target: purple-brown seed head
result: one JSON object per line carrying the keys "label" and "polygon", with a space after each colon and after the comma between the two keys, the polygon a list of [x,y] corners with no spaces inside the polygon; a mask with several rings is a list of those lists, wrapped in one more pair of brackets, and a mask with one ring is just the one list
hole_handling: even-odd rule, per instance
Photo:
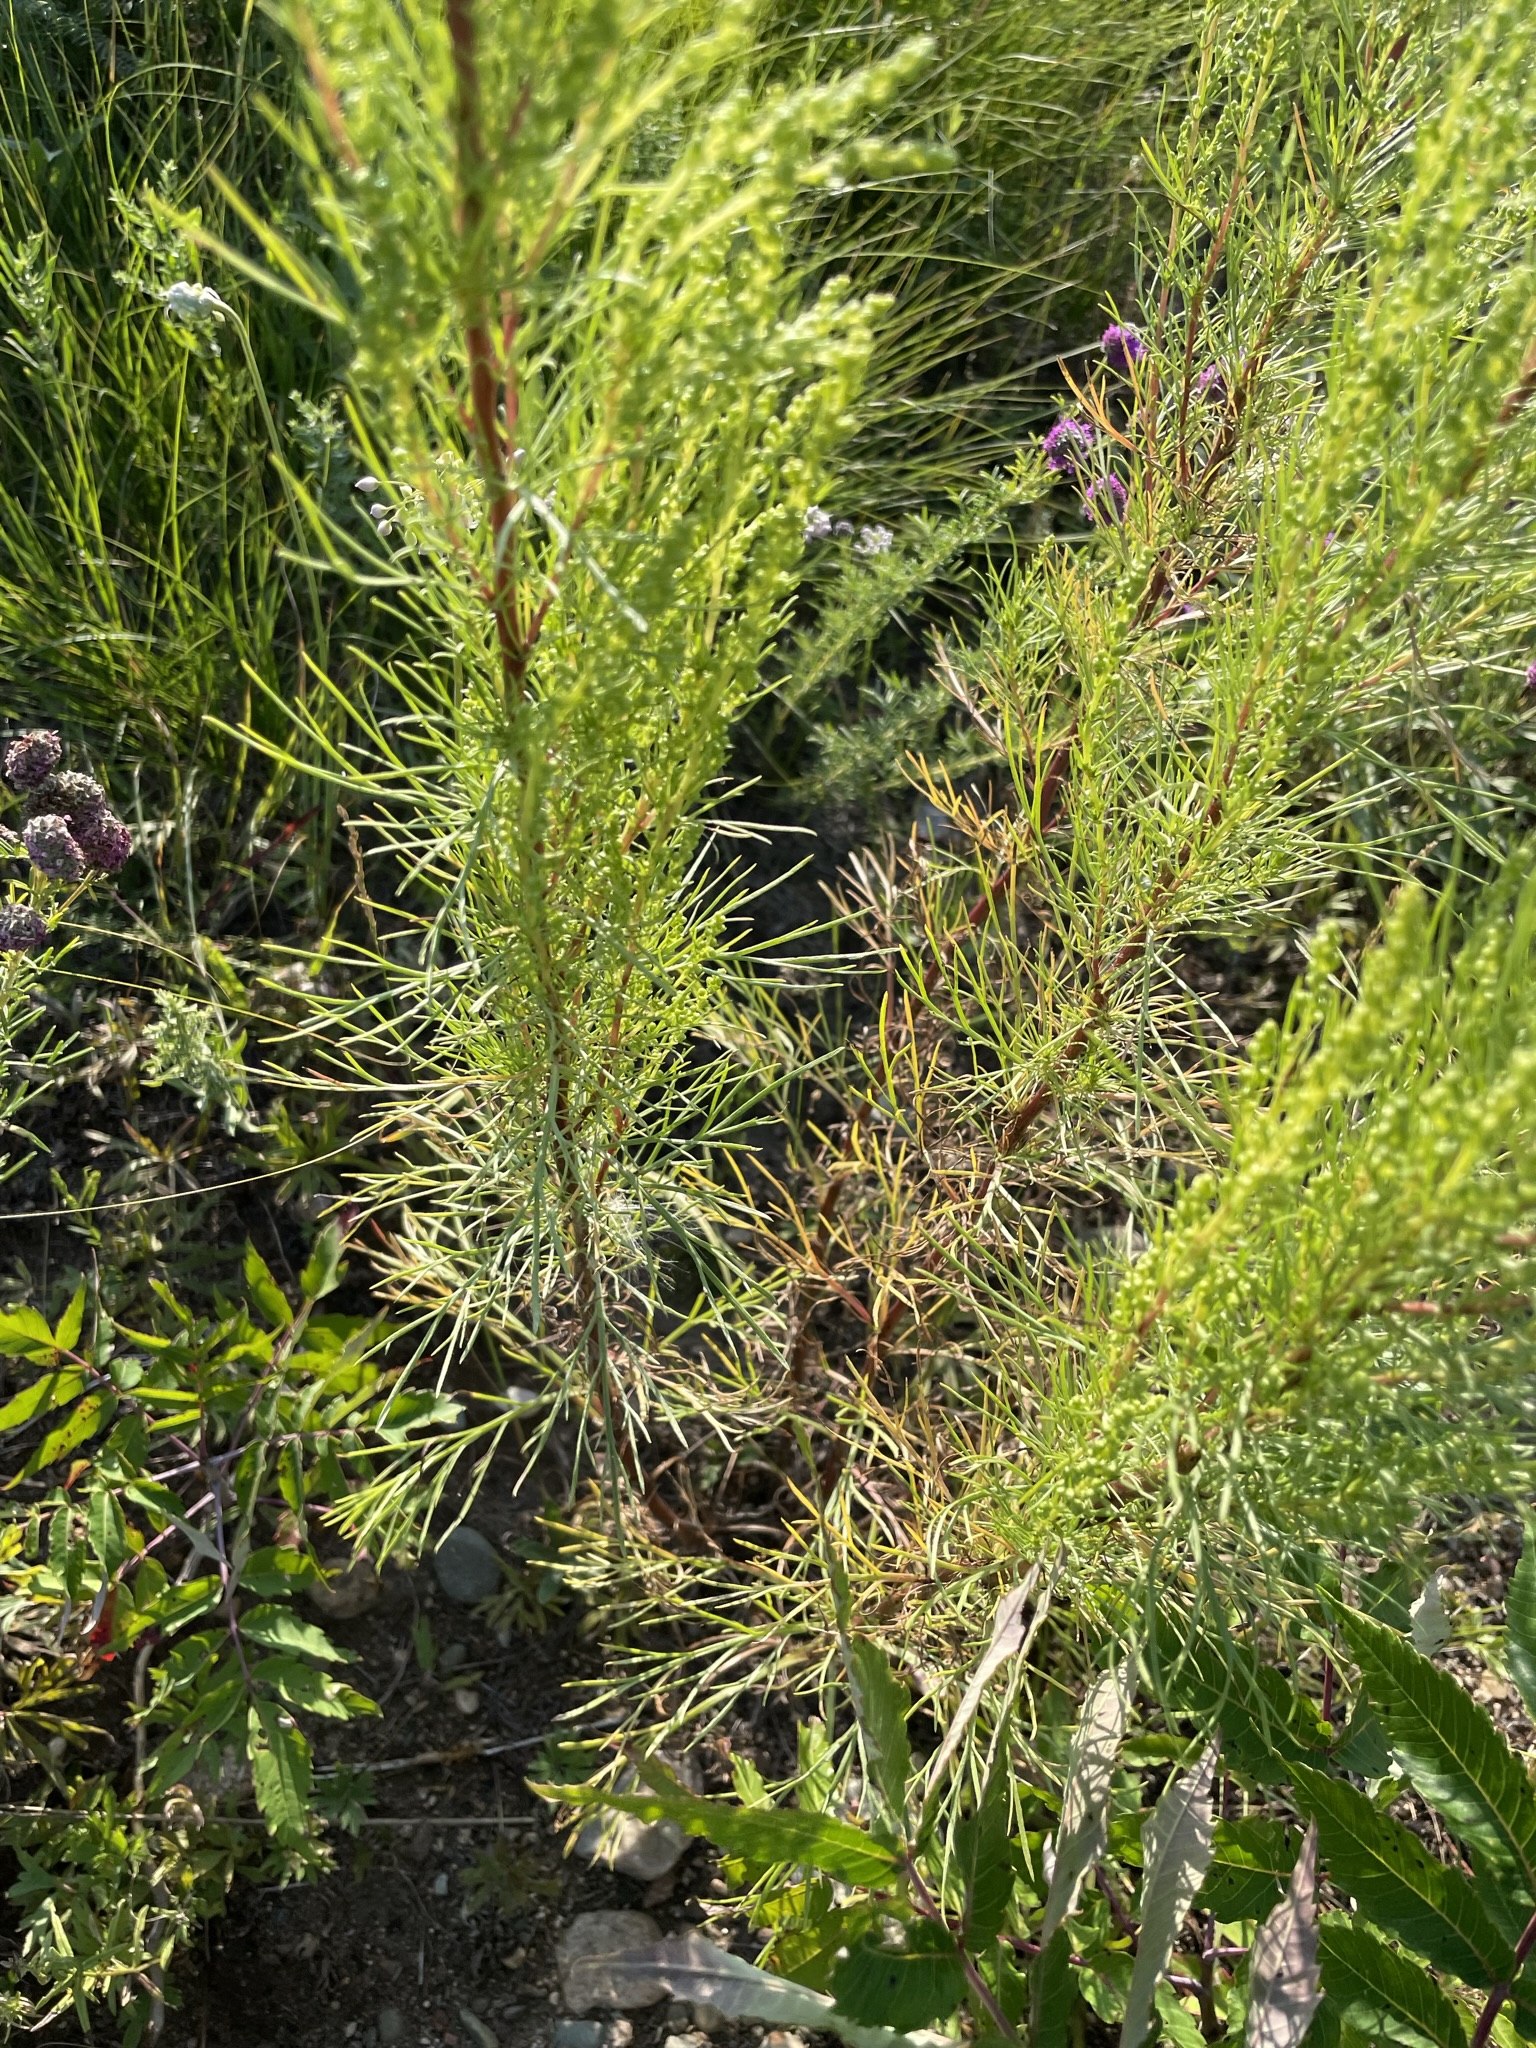
{"label": "purple-brown seed head", "polygon": [[117,874],[125,864],[132,849],[132,837],[126,825],[110,810],[104,808],[75,827],[74,837],[89,866],[109,874]]}
{"label": "purple-brown seed head", "polygon": [[1114,322],[1106,328],[1100,338],[1100,346],[1105,359],[1112,369],[1123,372],[1146,355],[1146,345],[1138,331],[1131,327]]}
{"label": "purple-brown seed head", "polygon": [[1042,446],[1047,468],[1054,473],[1076,475],[1092,449],[1096,439],[1096,431],[1090,422],[1063,417],[1059,419],[1044,436]]}
{"label": "purple-brown seed head", "polygon": [[59,735],[52,731],[39,730],[22,733],[7,749],[4,759],[4,775],[14,790],[26,793],[39,788],[53,772],[62,756],[62,743]]}
{"label": "purple-brown seed head", "polygon": [[71,832],[68,820],[58,814],[44,813],[28,820],[22,835],[27,851],[39,873],[49,880],[72,882],[79,879],[85,868],[85,856]]}
{"label": "purple-brown seed head", "polygon": [[55,814],[63,817],[77,828],[103,811],[107,804],[106,792],[93,776],[77,771],[61,771],[49,775],[33,794],[28,807],[31,815]]}
{"label": "purple-brown seed head", "polygon": [[0,906],[0,953],[16,953],[36,951],[43,947],[48,937],[48,926],[39,912],[28,904],[8,903]]}

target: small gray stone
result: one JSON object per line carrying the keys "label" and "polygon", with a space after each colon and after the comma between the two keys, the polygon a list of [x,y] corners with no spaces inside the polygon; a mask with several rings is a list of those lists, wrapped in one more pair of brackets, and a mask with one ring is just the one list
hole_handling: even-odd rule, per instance
{"label": "small gray stone", "polygon": [[669,2030],[675,2032],[686,2028],[690,2022],[691,2008],[688,2001],[674,1997],[668,2002],[664,2016],[665,2023]]}
{"label": "small gray stone", "polygon": [[633,2041],[634,2029],[631,2021],[623,2017],[618,2017],[607,2022],[603,2029],[603,2048],[630,2048]]}
{"label": "small gray stone", "polygon": [[452,1641],[444,1647],[438,1659],[438,1670],[444,1674],[450,1674],[457,1671],[467,1663],[469,1658],[468,1645],[461,1641]]}
{"label": "small gray stone", "polygon": [[480,1706],[480,1696],[476,1688],[465,1686],[454,1688],[451,1696],[454,1707],[462,1715],[468,1718],[478,1713]]}
{"label": "small gray stone", "polygon": [[703,2001],[692,2004],[692,2025],[696,2031],[707,2036],[721,2031],[726,2023],[726,2015],[716,2006]]}
{"label": "small gray stone", "polygon": [[458,2015],[460,2023],[478,2048],[499,2048],[498,2038],[493,2029],[468,2006],[460,2006]]}
{"label": "small gray stone", "polygon": [[585,1912],[574,1917],[557,1944],[556,1961],[564,2003],[573,2013],[583,2013],[595,2006],[632,2010],[656,2004],[668,1995],[666,1986],[655,1976],[629,1965],[628,1956],[653,1946],[659,1939],[658,1925],[648,1914],[611,1910]]}
{"label": "small gray stone", "polygon": [[406,2033],[406,2020],[398,2009],[387,2006],[380,2010],[376,2017],[375,2025],[381,2048],[390,2048],[404,2040]]}
{"label": "small gray stone", "polygon": [[555,2022],[553,2038],[555,2048],[603,2048],[603,2024],[596,2020],[561,2018]]}
{"label": "small gray stone", "polygon": [[434,1879],[432,1887],[433,1895],[440,1898],[447,1896],[449,1888],[449,1877],[447,1872],[440,1872]]}
{"label": "small gray stone", "polygon": [[440,1589],[447,1598],[460,1605],[471,1606],[491,1597],[502,1585],[501,1565],[496,1551],[486,1538],[473,1528],[461,1524],[449,1534],[433,1553],[433,1567]]}

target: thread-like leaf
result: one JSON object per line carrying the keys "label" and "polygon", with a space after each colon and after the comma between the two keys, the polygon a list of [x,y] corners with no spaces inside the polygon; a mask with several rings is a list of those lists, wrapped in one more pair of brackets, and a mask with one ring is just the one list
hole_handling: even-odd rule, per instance
{"label": "thread-like leaf", "polygon": [[1250,1993],[1245,2035],[1247,2048],[1300,2048],[1322,1996],[1318,1957],[1318,1931],[1315,1896],[1318,1835],[1315,1822],[1306,1833],[1283,1899],[1269,1915],[1255,1938],[1250,1959]]}
{"label": "thread-like leaf", "polygon": [[1193,1768],[1168,1783],[1144,1829],[1145,1869],[1141,1891],[1141,1930],[1120,2038],[1121,2048],[1140,2048],[1150,2025],[1156,1991],[1185,1918],[1212,1856],[1214,1830],[1211,1797],[1219,1746],[1212,1741]]}

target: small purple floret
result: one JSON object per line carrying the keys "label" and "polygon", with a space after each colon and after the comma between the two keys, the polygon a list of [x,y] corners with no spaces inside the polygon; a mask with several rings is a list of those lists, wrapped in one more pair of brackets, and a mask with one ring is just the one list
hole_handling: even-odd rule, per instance
{"label": "small purple floret", "polygon": [[125,864],[132,849],[132,839],[128,828],[113,812],[104,808],[74,828],[76,841],[89,866],[109,874],[117,874]]}
{"label": "small purple floret", "polygon": [[1088,520],[1097,523],[1104,521],[1117,524],[1123,520],[1128,498],[1127,486],[1116,476],[1110,475],[1091,481],[1084,492],[1083,507]]}
{"label": "small purple floret", "polygon": [[1527,693],[1536,694],[1536,661],[1533,661],[1528,667],[1525,673],[1524,686]]}
{"label": "small purple floret", "polygon": [[48,937],[48,926],[39,912],[27,904],[9,903],[0,906],[0,953],[16,953],[36,951],[44,946]]}
{"label": "small purple floret", "polygon": [[1112,369],[1123,372],[1146,355],[1146,345],[1138,331],[1131,327],[1114,322],[1106,328],[1100,338],[1101,349],[1106,361]]}
{"label": "small purple floret", "polygon": [[45,813],[31,819],[26,825],[22,836],[27,851],[39,873],[49,880],[72,882],[79,879],[85,868],[85,856],[71,832],[68,820],[58,814]]}
{"label": "small purple floret", "polygon": [[1198,398],[1215,403],[1225,402],[1227,387],[1223,368],[1220,364],[1212,363],[1201,368],[1195,379],[1195,390]]}
{"label": "small purple floret", "polygon": [[1042,444],[1047,468],[1054,473],[1076,475],[1095,444],[1096,432],[1091,423],[1064,417],[1058,420],[1045,435]]}
{"label": "small purple floret", "polygon": [[62,756],[61,738],[56,732],[39,730],[24,733],[11,743],[4,756],[4,775],[14,790],[25,792],[39,788],[53,772]]}

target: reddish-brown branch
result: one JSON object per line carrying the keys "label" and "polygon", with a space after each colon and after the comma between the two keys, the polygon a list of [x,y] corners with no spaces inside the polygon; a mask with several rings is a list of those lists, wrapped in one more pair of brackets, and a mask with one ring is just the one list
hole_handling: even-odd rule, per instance
{"label": "reddish-brown branch", "polygon": [[[447,0],[446,13],[455,74],[454,129],[459,200],[457,221],[464,278],[459,294],[470,380],[470,423],[486,497],[492,549],[491,602],[504,679],[512,696],[522,695],[526,660],[511,553],[512,517],[516,502],[509,475],[509,449],[498,414],[498,389],[502,382],[487,286],[474,272],[485,263],[487,163],[482,127],[475,0]],[[503,302],[502,329],[515,335],[516,313]]]}

